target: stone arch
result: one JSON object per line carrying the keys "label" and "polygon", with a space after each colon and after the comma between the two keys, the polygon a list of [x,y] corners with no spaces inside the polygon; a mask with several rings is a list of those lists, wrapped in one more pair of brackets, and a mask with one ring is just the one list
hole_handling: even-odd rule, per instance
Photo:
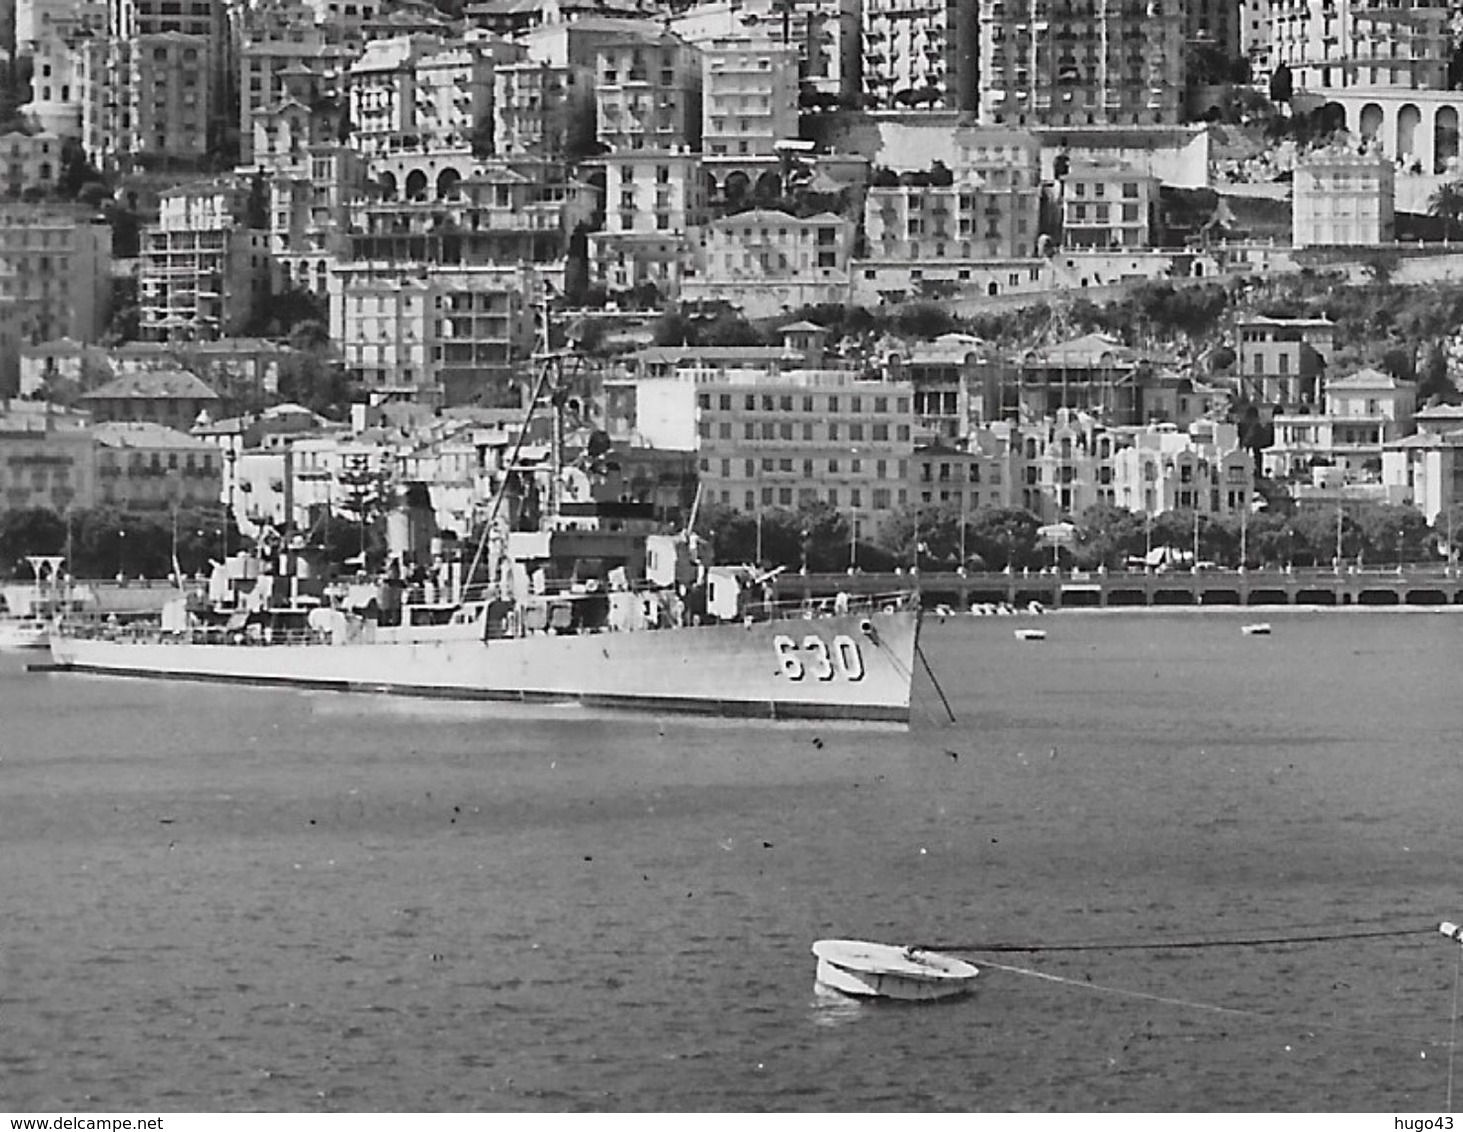
{"label": "stone arch", "polygon": [[724,184],[724,199],[729,203],[737,203],[745,199],[750,191],[751,185],[750,179],[745,172],[739,170],[728,174]]}
{"label": "stone arch", "polygon": [[1359,135],[1365,141],[1380,140],[1383,128],[1384,114],[1380,105],[1374,102],[1367,102],[1361,109],[1359,119]]}
{"label": "stone arch", "polygon": [[395,175],[389,171],[381,173],[378,180],[384,200],[391,201],[397,199],[398,185]]}
{"label": "stone arch", "polygon": [[1326,103],[1318,110],[1317,117],[1318,133],[1327,134],[1348,129],[1346,107],[1336,102],[1332,101]]}
{"label": "stone arch", "polygon": [[462,179],[460,174],[456,169],[449,166],[439,173],[436,180],[436,190],[438,199],[445,199],[455,193]]}
{"label": "stone arch", "polygon": [[419,169],[414,169],[407,175],[405,183],[405,197],[409,201],[425,198],[428,184],[427,174]]}
{"label": "stone arch", "polygon": [[1457,163],[1459,152],[1459,114],[1457,108],[1452,106],[1442,106],[1437,109],[1434,125],[1434,140],[1433,144],[1434,158],[1434,173],[1444,173]]}
{"label": "stone arch", "polygon": [[1397,131],[1396,154],[1398,158],[1411,157],[1416,153],[1421,115],[1419,109],[1415,104],[1407,103],[1399,108],[1397,122]]}
{"label": "stone arch", "polygon": [[713,171],[708,170],[703,173],[703,185],[707,200],[715,200],[719,188],[719,184],[716,176]]}
{"label": "stone arch", "polygon": [[763,199],[774,199],[782,195],[782,183],[779,174],[771,170],[767,170],[758,176],[755,186],[754,195]]}

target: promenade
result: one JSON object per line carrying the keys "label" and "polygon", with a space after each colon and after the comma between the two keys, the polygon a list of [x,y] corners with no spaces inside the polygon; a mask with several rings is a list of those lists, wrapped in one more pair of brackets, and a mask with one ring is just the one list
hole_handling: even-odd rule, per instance
{"label": "promenade", "polygon": [[917,581],[925,608],[944,605],[963,610],[974,604],[1007,604],[1022,608],[1035,601],[1050,609],[1140,607],[1231,606],[1406,606],[1433,607],[1463,604],[1463,570],[1438,566],[1367,570],[1316,568],[1237,570],[1216,569],[1197,572],[1061,572],[873,574],[782,574],[775,580],[779,601],[826,597],[841,591],[855,595],[894,592]]}

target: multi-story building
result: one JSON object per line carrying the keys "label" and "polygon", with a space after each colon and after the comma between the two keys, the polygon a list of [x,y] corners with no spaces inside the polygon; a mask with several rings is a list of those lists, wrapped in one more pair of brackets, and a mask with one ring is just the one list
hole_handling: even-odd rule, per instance
{"label": "multi-story building", "polygon": [[1348,377],[1325,381],[1324,412],[1277,413],[1273,418],[1274,443],[1263,452],[1263,463],[1268,475],[1309,477],[1313,466],[1328,465],[1338,469],[1345,482],[1378,482],[1381,478],[1383,449],[1412,432],[1417,385],[1367,367]]}
{"label": "multi-story building", "polygon": [[14,388],[18,379],[18,350],[20,345],[67,335],[82,342],[96,342],[110,315],[112,234],[110,227],[87,211],[59,206],[10,203],[0,206],[0,311],[5,325],[0,335],[0,387]]}
{"label": "multi-story building", "polygon": [[[1463,429],[1458,429],[1454,420],[1454,428],[1444,431],[1424,431],[1383,445],[1381,478],[1388,495],[1396,502],[1417,508],[1430,523],[1436,523],[1440,517],[1451,515],[1459,502],[1463,502]],[[1449,531],[1454,546],[1461,533],[1456,528]]]}
{"label": "multi-story building", "polygon": [[847,301],[854,223],[829,212],[801,218],[781,212],[758,209],[710,221],[704,229],[703,267],[693,279],[683,280],[682,298],[723,298],[760,317],[807,305]]}
{"label": "multi-story building", "polygon": [[1241,31],[1245,13],[1245,0],[1190,0],[1186,5],[1186,39],[1191,43],[1209,45],[1216,49],[1227,59],[1235,59],[1241,55]]}
{"label": "multi-story building", "polygon": [[216,506],[220,500],[222,469],[216,445],[189,434],[187,430],[144,421],[115,421],[94,426],[96,501],[102,505],[131,510],[167,510]]}
{"label": "multi-story building", "polygon": [[1174,0],[1093,0],[1088,5],[1061,0],[979,0],[980,115],[986,124],[1027,126],[1172,125],[1181,121],[1185,86],[1184,55],[1184,6]]}
{"label": "multi-story building", "polygon": [[863,0],[863,78],[866,94],[883,108],[922,107],[933,109],[972,110],[976,107],[976,76],[973,66],[977,59],[978,10],[969,0]]}
{"label": "multi-story building", "polygon": [[287,102],[293,102],[325,119],[326,128],[333,133],[338,130],[344,107],[344,76],[358,52],[338,41],[338,32],[327,25],[295,25],[284,32],[245,33],[240,51],[239,109],[240,163],[247,166],[256,162],[256,121]]}
{"label": "multi-story building", "polygon": [[700,45],[702,54],[703,110],[702,145],[709,155],[773,156],[777,141],[798,138],[799,109],[798,60],[795,47],[747,37],[716,39]]}
{"label": "multi-story building", "polygon": [[749,512],[822,502],[848,515],[860,538],[869,538],[895,510],[909,504],[910,465],[913,458],[911,389],[907,383],[868,380],[855,371],[823,370],[696,369],[680,368],[673,377],[632,379],[636,433],[641,442],[658,449],[698,452],[703,498]]}
{"label": "multi-story building", "polygon": [[1272,318],[1264,316],[1249,316],[1236,319],[1234,328],[1235,374],[1241,395],[1248,401],[1291,411],[1319,411],[1322,404],[1322,385],[1326,364],[1334,345],[1335,324],[1326,318]]}
{"label": "multi-story building", "polygon": [[367,181],[366,163],[357,153],[339,144],[308,149],[302,161],[269,178],[269,245],[272,291],[299,288],[323,297],[328,294],[330,268],[348,249],[349,205],[364,195]]}
{"label": "multi-story building", "polygon": [[563,258],[571,232],[591,219],[596,205],[591,187],[568,178],[563,165],[526,158],[510,160],[485,162],[481,174],[436,187],[445,199],[422,201],[426,190],[414,191],[409,178],[406,200],[357,200],[350,205],[349,249],[353,259],[377,262],[472,265],[540,263]]}
{"label": "multi-story building", "polygon": [[17,130],[0,135],[0,195],[13,199],[19,196],[28,189],[47,195],[56,189],[61,169],[61,138],[49,133],[26,134]]}
{"label": "multi-story building", "polygon": [[220,401],[218,395],[190,371],[173,368],[151,368],[129,371],[79,398],[80,405],[90,411],[98,422],[145,422],[181,430],[190,429],[202,414],[216,415]]}
{"label": "multi-story building", "polygon": [[592,69],[579,67],[557,66],[537,62],[503,63],[494,69],[493,122],[494,153],[507,157],[537,156],[555,162],[589,155],[595,143],[595,96]]}
{"label": "multi-story building", "polygon": [[77,46],[77,80],[82,108],[82,139],[91,160],[103,170],[198,168],[207,158],[221,88],[215,77],[212,42],[207,37],[172,31],[128,37],[92,37]]}
{"label": "multi-story building", "polygon": [[869,260],[978,259],[1019,258],[1033,253],[1040,208],[1040,185],[1034,180],[1027,181],[1018,174],[1001,178],[1007,183],[999,187],[974,178],[943,185],[911,183],[907,176],[902,184],[887,186],[876,183],[867,190],[864,209],[865,253]]}
{"label": "multi-story building", "polygon": [[669,28],[689,44],[700,46],[717,39],[747,37],[765,44],[790,46],[797,51],[800,89],[820,95],[830,106],[841,96],[855,96],[860,90],[861,50],[859,31],[861,0],[705,0],[672,15]]}
{"label": "multi-story building", "polygon": [[1124,432],[1109,453],[1114,504],[1123,509],[1152,516],[1176,510],[1191,511],[1209,516],[1239,515],[1249,504],[1253,481],[1250,453],[1239,447],[1238,432],[1231,426],[1204,422],[1187,432],[1167,423]]}
{"label": "multi-story building", "polygon": [[1318,246],[1372,246],[1391,243],[1395,237],[1394,212],[1395,164],[1377,152],[1358,154],[1351,149],[1329,148],[1308,153],[1295,163],[1292,191],[1292,242],[1295,248]]}
{"label": "multi-story building", "polygon": [[337,143],[341,133],[341,110],[335,99],[325,88],[326,79],[302,65],[287,67],[276,75],[281,87],[276,100],[250,111],[251,129],[245,162],[263,170],[285,171],[298,168],[307,158],[308,151]]}
{"label": "multi-story building", "polygon": [[480,122],[492,129],[493,70],[496,62],[519,62],[524,55],[520,46],[488,36],[452,42],[438,35],[414,34],[369,42],[362,57],[350,67],[347,81],[352,144],[366,155],[380,155],[402,150],[467,149]]}
{"label": "multi-story building", "polygon": [[1290,69],[1296,89],[1316,92],[1360,86],[1431,90],[1447,90],[1447,70],[1452,50],[1448,7],[1429,0],[1400,0],[1384,5],[1339,5],[1323,0],[1269,0],[1269,62],[1272,69],[1283,64]]}
{"label": "multi-story building", "polygon": [[80,138],[82,122],[81,95],[75,55],[72,45],[58,33],[50,32],[31,45],[32,72],[31,100],[21,106],[19,112],[45,132],[64,138]]}
{"label": "multi-story building", "polygon": [[101,32],[106,31],[107,5],[105,0],[13,0],[15,41],[16,54],[34,56],[39,46],[47,39],[61,39],[84,27]]}
{"label": "multi-story building", "polygon": [[269,292],[268,232],[248,227],[250,187],[228,179],[182,186],[161,194],[159,223],[143,228],[139,269],[140,329],[142,338],[157,341],[215,338],[240,333]]}
{"label": "multi-story building", "polygon": [[1151,246],[1156,206],[1159,198],[1159,179],[1123,163],[1101,163],[1093,161],[1073,161],[1061,182],[1062,244],[1069,248],[1145,248]]}
{"label": "multi-story building", "polygon": [[432,404],[505,403],[517,396],[508,386],[518,364],[530,356],[533,346],[533,313],[529,304],[529,281],[520,268],[488,266],[418,269],[380,263],[354,262],[339,264],[332,272],[330,301],[331,337],[340,348],[349,380],[372,401],[411,400]]}
{"label": "multi-story building", "polygon": [[89,508],[95,504],[93,444],[89,418],[46,402],[26,401],[0,401],[0,490],[0,513],[43,508],[62,515],[70,508]]}
{"label": "multi-story building", "polygon": [[[598,139],[612,153],[639,150],[675,151],[701,148],[701,74],[699,52],[673,34],[645,21],[594,21],[593,23],[623,26],[600,29],[593,41],[596,49],[594,58]],[[571,54],[568,62],[578,62]]]}
{"label": "multi-story building", "polygon": [[627,291],[647,282],[654,284],[662,296],[674,296],[687,272],[694,272],[696,233],[706,221],[706,194],[700,155],[649,151],[627,151],[605,159],[604,228],[588,235],[593,277],[611,293]]}

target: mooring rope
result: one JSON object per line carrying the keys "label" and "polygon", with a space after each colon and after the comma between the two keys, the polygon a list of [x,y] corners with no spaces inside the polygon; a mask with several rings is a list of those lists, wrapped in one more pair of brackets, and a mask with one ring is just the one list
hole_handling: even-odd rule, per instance
{"label": "mooring rope", "polygon": [[1463,970],[1463,948],[1459,948],[1455,964],[1455,968],[1449,1042],[1449,1059],[1447,1079],[1447,1090],[1445,1111],[1451,1113],[1453,1110],[1452,1101],[1458,1010],[1459,977]]}
{"label": "mooring rope", "polygon": [[1228,939],[1208,939],[1165,941],[1138,941],[1067,943],[1047,943],[975,942],[920,945],[924,950],[949,952],[1023,953],[1116,951],[1135,950],[1191,950],[1234,947],[1277,946],[1334,942],[1362,939],[1395,937],[1436,933],[1436,927],[1422,928],[1318,933],[1307,935],[1282,935]]}
{"label": "mooring rope", "polygon": [[1427,1046],[1438,1046],[1444,1044],[1435,1039],[1379,1030],[1317,1022],[1306,1019],[1211,1003],[1126,989],[1048,973],[1034,969],[985,960],[983,966],[1059,984],[1078,987],[1101,993],[1212,1013],[1291,1025],[1310,1031],[1321,1030],[1406,1041]]}

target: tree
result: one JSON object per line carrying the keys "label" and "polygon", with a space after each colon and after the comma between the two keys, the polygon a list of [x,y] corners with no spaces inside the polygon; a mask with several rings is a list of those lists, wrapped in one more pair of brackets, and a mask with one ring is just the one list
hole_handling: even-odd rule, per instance
{"label": "tree", "polygon": [[1441,184],[1430,196],[1427,206],[1427,214],[1443,219],[1446,238],[1453,238],[1458,221],[1463,215],[1463,183],[1455,181]]}
{"label": "tree", "polygon": [[967,528],[967,550],[973,550],[993,569],[1003,569],[1009,566],[1014,569],[1042,564],[1037,533],[1040,523],[1037,516],[1023,508],[982,507],[973,514]]}
{"label": "tree", "polygon": [[68,138],[62,143],[57,190],[65,198],[77,198],[82,188],[89,184],[101,184],[105,190],[104,180],[100,172],[92,166],[80,141],[74,138]]}
{"label": "tree", "polygon": [[1290,103],[1293,93],[1293,77],[1291,71],[1285,64],[1280,63],[1272,73],[1269,86],[1269,95],[1272,103]]}

